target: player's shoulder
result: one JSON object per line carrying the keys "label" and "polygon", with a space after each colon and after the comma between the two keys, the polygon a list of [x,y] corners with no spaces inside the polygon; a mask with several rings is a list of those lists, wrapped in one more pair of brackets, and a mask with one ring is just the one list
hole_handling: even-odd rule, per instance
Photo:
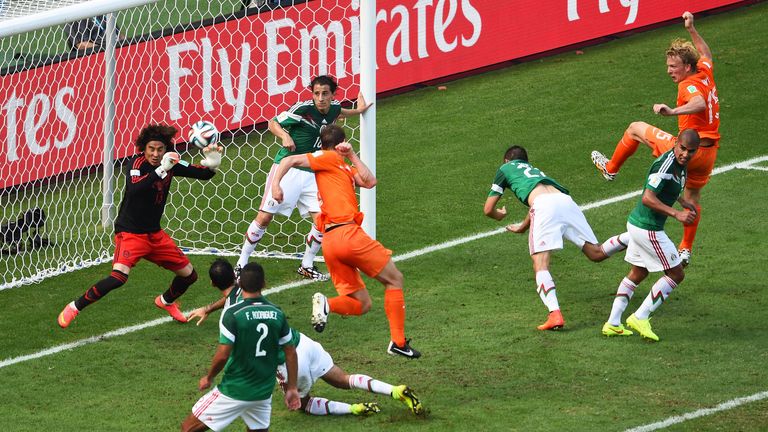
{"label": "player's shoulder", "polygon": [[712,59],[707,57],[701,56],[703,57],[700,57],[697,63],[697,69],[700,70],[704,69],[707,70],[712,70],[714,66],[714,63]]}
{"label": "player's shoulder", "polygon": [[652,166],[655,171],[659,173],[663,173],[672,172],[674,168],[676,161],[673,148],[658,157],[654,162]]}
{"label": "player's shoulder", "polygon": [[291,113],[295,113],[299,114],[307,112],[309,110],[314,108],[314,102],[311,100],[307,100],[303,101],[299,101],[290,107],[287,111]]}

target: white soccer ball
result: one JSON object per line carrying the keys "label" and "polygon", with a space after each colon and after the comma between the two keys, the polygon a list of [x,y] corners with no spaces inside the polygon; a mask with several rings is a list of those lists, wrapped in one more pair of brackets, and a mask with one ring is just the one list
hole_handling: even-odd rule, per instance
{"label": "white soccer ball", "polygon": [[218,142],[221,134],[211,122],[202,120],[192,124],[189,135],[189,143],[193,144],[198,148],[202,149],[211,144],[214,144]]}

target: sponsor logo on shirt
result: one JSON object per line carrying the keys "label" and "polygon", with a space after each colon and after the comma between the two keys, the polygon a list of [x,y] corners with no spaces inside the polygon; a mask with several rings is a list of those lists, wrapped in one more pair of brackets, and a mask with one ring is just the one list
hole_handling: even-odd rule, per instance
{"label": "sponsor logo on shirt", "polygon": [[661,182],[662,178],[656,173],[649,175],[648,182],[649,186],[655,188],[659,186]]}
{"label": "sponsor logo on shirt", "polygon": [[693,85],[689,85],[687,88],[687,89],[691,94],[699,92],[698,91],[698,89]]}

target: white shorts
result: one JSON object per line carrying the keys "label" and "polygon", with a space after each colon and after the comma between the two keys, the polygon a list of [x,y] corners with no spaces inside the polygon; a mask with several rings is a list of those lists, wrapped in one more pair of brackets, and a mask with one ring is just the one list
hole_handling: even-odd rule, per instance
{"label": "white shorts", "polygon": [[298,208],[299,212],[302,217],[308,217],[310,213],[320,213],[320,208],[318,197],[318,191],[314,173],[294,168],[291,168],[280,181],[280,185],[283,191],[283,203],[277,203],[272,196],[272,180],[277,169],[278,165],[273,164],[268,175],[263,198],[258,210],[273,214],[280,214],[284,216],[290,216],[294,208]]}
{"label": "white shorts", "polygon": [[531,220],[529,231],[529,251],[531,255],[540,252],[563,248],[563,238],[567,239],[581,249],[586,242],[597,244],[597,239],[582,212],[570,196],[562,193],[539,194],[529,212]]}
{"label": "white shorts", "polygon": [[[296,349],[298,361],[297,391],[302,398],[306,397],[309,393],[313,384],[330,370],[334,365],[332,357],[324,349],[322,345],[303,334],[300,334],[300,340]],[[277,367],[277,376],[282,388],[287,376],[287,372],[286,365],[283,363]]]}
{"label": "white shorts", "polygon": [[270,426],[271,404],[271,397],[265,400],[253,401],[242,401],[230,398],[220,392],[215,386],[211,391],[199,399],[192,409],[193,415],[211,429],[215,431],[222,430],[239,417],[243,419],[249,429],[266,429]]}
{"label": "white shorts", "polygon": [[627,223],[627,228],[630,235],[630,241],[626,251],[625,261],[633,265],[647,269],[650,272],[658,272],[674,268],[682,262],[676,247],[664,231],[651,231],[643,229]]}

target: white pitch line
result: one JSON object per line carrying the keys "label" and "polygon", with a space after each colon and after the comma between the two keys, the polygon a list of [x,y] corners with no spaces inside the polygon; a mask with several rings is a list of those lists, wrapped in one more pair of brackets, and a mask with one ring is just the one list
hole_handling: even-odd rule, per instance
{"label": "white pitch line", "polygon": [[[101,340],[123,335],[172,321],[168,316],[132,326],[119,329],[70,343],[56,346],[35,353],[8,359],[0,361],[0,369],[15,364],[51,355],[97,342]],[[456,239],[430,246],[393,257],[393,261],[397,262],[406,260],[430,253],[466,243],[505,232],[504,227]],[[580,207],[584,211],[623,201],[640,195],[641,191],[639,190],[603,200],[586,204]],[[713,171],[712,175],[716,175],[740,168],[748,168],[752,165],[764,161],[768,161],[768,155],[751,159],[717,168]],[[310,280],[303,280],[278,286],[264,291],[265,296],[314,282]]]}
{"label": "white pitch line", "polygon": [[681,423],[685,421],[713,414],[722,411],[727,410],[749,403],[768,398],[768,391],[758,393],[744,397],[736,398],[722,403],[713,408],[702,409],[678,416],[670,417],[662,421],[625,430],[625,432],[648,432],[669,427],[670,426]]}

